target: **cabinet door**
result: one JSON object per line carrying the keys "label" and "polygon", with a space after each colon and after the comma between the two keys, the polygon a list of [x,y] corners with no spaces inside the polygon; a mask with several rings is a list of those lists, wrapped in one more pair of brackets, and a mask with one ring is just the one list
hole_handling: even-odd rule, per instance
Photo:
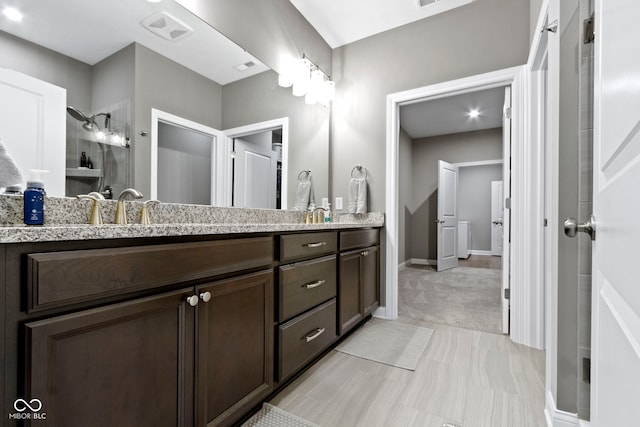
{"label": "cabinet door", "polygon": [[[197,382],[198,426],[230,425],[269,394],[273,386],[273,337],[274,329],[273,270],[262,272],[200,286],[197,293],[201,298],[198,308],[198,350]],[[209,302],[203,302],[210,297]]]}
{"label": "cabinet door", "polygon": [[379,307],[379,252],[378,247],[371,247],[362,251],[361,265],[362,273],[362,289],[364,316],[370,314]]}
{"label": "cabinet door", "polygon": [[357,324],[363,317],[363,313],[361,293],[361,286],[360,259],[361,255],[360,250],[346,253],[340,255],[339,305],[339,316],[338,320],[341,334],[347,331]]}
{"label": "cabinet door", "polygon": [[26,324],[26,399],[38,398],[42,403],[42,412],[46,412],[46,420],[38,421],[37,425],[75,426],[106,425],[136,427],[142,425],[165,426],[193,426],[194,309],[185,303],[185,298],[193,293],[192,288],[85,311]]}

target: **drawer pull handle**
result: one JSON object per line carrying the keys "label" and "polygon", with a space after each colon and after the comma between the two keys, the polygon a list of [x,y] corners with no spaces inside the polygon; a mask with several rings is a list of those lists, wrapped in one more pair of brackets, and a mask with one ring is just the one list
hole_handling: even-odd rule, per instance
{"label": "drawer pull handle", "polygon": [[316,328],[316,329],[312,334],[304,336],[307,343],[311,342],[312,341],[317,338],[325,332],[325,328]]}
{"label": "drawer pull handle", "polygon": [[186,297],[186,301],[189,305],[193,307],[197,306],[199,300],[197,295],[192,295],[188,297]]}
{"label": "drawer pull handle", "polygon": [[311,243],[303,244],[302,246],[310,248],[315,248],[320,247],[326,245],[326,242],[314,242],[316,243]]}
{"label": "drawer pull handle", "polygon": [[303,287],[307,289],[312,289],[322,285],[327,281],[323,280],[317,280],[317,281],[305,284],[301,287]]}

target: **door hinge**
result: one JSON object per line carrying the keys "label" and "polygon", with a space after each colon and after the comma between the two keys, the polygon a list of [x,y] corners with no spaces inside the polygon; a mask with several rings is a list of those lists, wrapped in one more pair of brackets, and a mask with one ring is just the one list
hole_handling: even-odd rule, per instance
{"label": "door hinge", "polygon": [[512,109],[513,108],[509,107],[505,109],[505,116],[507,119],[511,119],[512,117]]}
{"label": "door hinge", "polygon": [[511,208],[511,198],[507,197],[509,198],[505,198],[504,204],[504,208],[508,210],[512,209]]}
{"label": "door hinge", "polygon": [[583,40],[584,44],[589,44],[595,42],[595,15],[596,14],[592,13],[591,17],[584,20],[584,26],[583,24],[584,32],[584,38]]}
{"label": "door hinge", "polygon": [[544,227],[547,227],[548,225],[548,219],[546,218],[544,218]]}
{"label": "door hinge", "polygon": [[505,290],[504,288],[504,299],[510,300],[510,288],[506,288]]}
{"label": "door hinge", "polygon": [[583,358],[582,361],[582,377],[583,381],[589,384],[590,384],[591,371],[590,358]]}

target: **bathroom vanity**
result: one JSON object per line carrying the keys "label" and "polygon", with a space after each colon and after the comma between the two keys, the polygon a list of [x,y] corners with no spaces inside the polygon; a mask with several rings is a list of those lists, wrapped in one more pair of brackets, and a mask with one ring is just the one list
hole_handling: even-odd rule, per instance
{"label": "bathroom vanity", "polygon": [[[192,225],[200,232],[188,235],[189,225],[167,226],[163,237],[163,226],[128,226],[127,233],[139,233],[138,237],[106,238],[109,228],[99,230],[93,239],[0,243],[0,278],[5,291],[0,298],[5,314],[5,325],[0,336],[5,348],[0,375],[5,381],[2,388],[4,413],[13,413],[17,398],[40,399],[47,420],[39,420],[32,425],[206,426],[232,425],[311,364],[379,305],[379,230],[383,221],[336,223],[327,225],[265,224],[229,225]],[[59,226],[60,235],[92,232],[86,226]],[[23,229],[33,237],[42,230]],[[15,425],[15,419],[5,419],[5,425]]]}

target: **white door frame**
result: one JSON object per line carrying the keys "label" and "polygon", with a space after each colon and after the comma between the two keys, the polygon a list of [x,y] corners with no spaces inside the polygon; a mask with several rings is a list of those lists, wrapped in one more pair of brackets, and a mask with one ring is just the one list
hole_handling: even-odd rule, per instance
{"label": "white door frame", "polygon": [[[512,262],[510,267],[511,285],[511,337],[513,341],[537,348],[544,348],[544,311],[542,283],[540,279],[542,251],[541,236],[542,223],[526,223],[533,215],[526,211],[540,203],[537,192],[532,192],[531,187],[536,185],[538,166],[528,156],[531,150],[527,133],[529,126],[527,119],[528,79],[525,65],[391,94],[387,97],[386,167],[387,172],[385,205],[386,217],[385,232],[386,246],[384,304],[376,312],[376,316],[391,319],[398,317],[398,198],[399,110],[400,106],[481,90],[512,85],[512,132],[513,136],[512,175],[521,177],[513,182],[511,203],[512,215],[512,229],[520,230],[511,239]],[[537,275],[526,277],[532,272],[537,272]]]}
{"label": "white door frame", "polygon": [[[234,138],[281,128],[282,130],[282,164],[281,187],[281,209],[285,211],[288,207],[287,200],[288,164],[289,128],[289,117],[283,117],[275,119],[251,124],[228,129],[222,131],[226,138],[226,144],[228,147],[228,153],[231,153],[232,142]],[[232,183],[229,179],[226,196],[231,206]],[[231,171],[231,155],[228,156],[229,171]]]}
{"label": "white door frame", "polygon": [[230,174],[231,169],[226,170],[222,159],[229,156],[224,155],[225,150],[225,146],[224,136],[221,131],[167,112],[152,108],[151,113],[151,142],[150,187],[150,200],[157,199],[158,173],[158,128],[159,122],[163,122],[182,127],[203,133],[212,137],[212,153],[211,164],[213,169],[212,174],[211,193],[211,205],[216,206],[231,206],[225,203],[224,195],[222,191],[224,184],[224,178]]}

